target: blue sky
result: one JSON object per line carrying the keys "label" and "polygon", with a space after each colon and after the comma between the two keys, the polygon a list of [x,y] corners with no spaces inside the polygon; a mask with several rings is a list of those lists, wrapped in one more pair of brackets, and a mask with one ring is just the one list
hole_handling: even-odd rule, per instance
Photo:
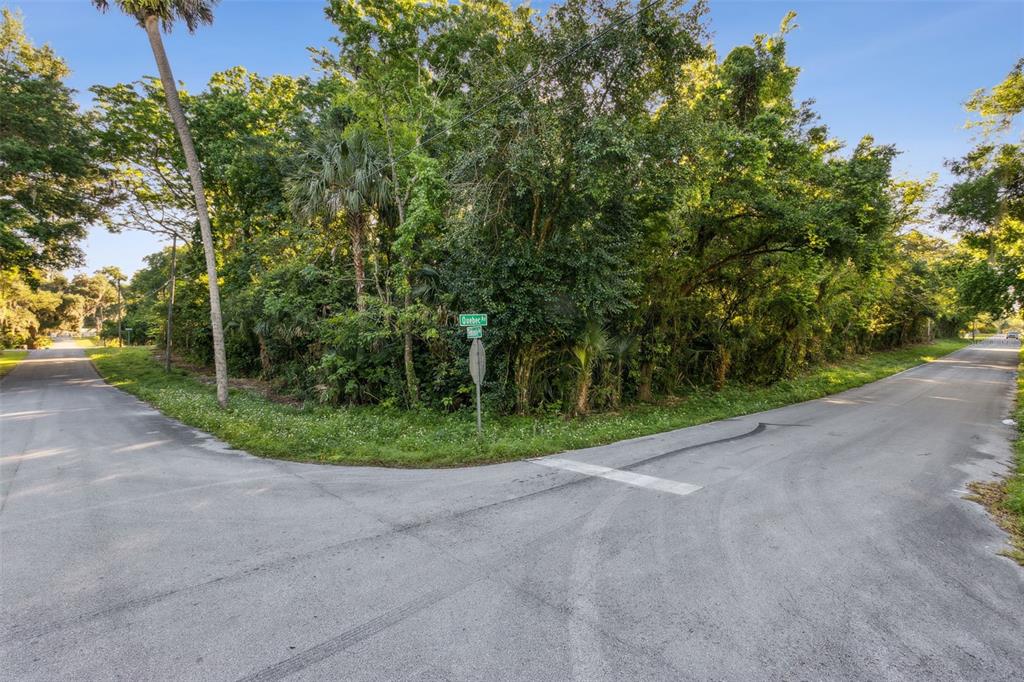
{"label": "blue sky", "polygon": [[[943,160],[961,155],[971,144],[971,133],[965,130],[962,103],[976,88],[996,84],[1024,54],[1024,2],[1005,0],[945,1],[941,0],[832,2],[779,2],[775,0],[710,0],[710,25],[720,57],[735,45],[748,43],[754,33],[773,33],[787,10],[796,10],[798,29],[788,37],[789,61],[801,68],[797,97],[816,100],[815,107],[834,135],[853,144],[864,134],[872,134],[878,142],[895,144],[903,152],[897,162],[897,173],[915,178],[942,171]],[[335,32],[323,16],[323,0],[224,0],[216,10],[216,23],[191,35],[179,28],[167,38],[167,48],[176,76],[191,90],[201,89],[211,73],[239,64],[259,73],[312,74],[307,47],[324,46]],[[71,86],[84,93],[90,85],[130,81],[156,72],[144,34],[132,21],[114,11],[102,16],[85,0],[0,0],[1,5],[21,10],[29,36],[37,43],[49,43],[72,67]],[[85,244],[88,270],[111,264],[130,272],[141,266],[143,256],[159,248],[156,238],[144,233],[110,234],[95,228]],[[543,8],[548,2],[533,2],[534,7]]]}

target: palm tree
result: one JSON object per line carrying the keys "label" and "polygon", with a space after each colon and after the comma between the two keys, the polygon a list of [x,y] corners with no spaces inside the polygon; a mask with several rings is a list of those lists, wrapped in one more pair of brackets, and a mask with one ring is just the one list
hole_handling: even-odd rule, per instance
{"label": "palm tree", "polygon": [[[213,7],[219,0],[114,0],[123,12],[136,18],[147,34],[155,59],[166,98],[168,112],[174,124],[180,141],[192,184],[205,255],[210,298],[210,312],[214,351],[217,397],[220,407],[227,407],[227,372],[220,299],[212,232],[199,162],[162,40],[161,30],[170,31],[176,20],[183,21],[190,32],[194,32],[199,25],[213,23]],[[101,12],[109,9],[110,0],[91,0]]]}
{"label": "palm tree", "polygon": [[370,208],[383,206],[388,196],[388,185],[370,138],[365,132],[357,129],[344,131],[333,121],[324,125],[299,155],[297,166],[289,180],[287,191],[292,211],[305,220],[321,217],[328,225],[343,214],[348,228],[355,281],[356,305],[359,311],[365,310],[364,291],[365,283],[364,242]]}
{"label": "palm tree", "polygon": [[577,363],[577,379],[576,394],[572,411],[574,415],[581,416],[587,414],[589,407],[590,390],[593,382],[594,369],[597,362],[607,354],[609,346],[609,338],[606,332],[598,323],[590,322],[575,345],[570,349]]}

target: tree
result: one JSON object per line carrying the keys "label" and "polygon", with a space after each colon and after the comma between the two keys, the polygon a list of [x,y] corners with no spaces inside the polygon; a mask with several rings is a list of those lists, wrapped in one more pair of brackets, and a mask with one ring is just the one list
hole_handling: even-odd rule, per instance
{"label": "tree", "polygon": [[70,285],[70,291],[82,297],[84,302],[83,319],[83,325],[90,323],[98,335],[102,330],[108,307],[116,301],[116,291],[106,276],[98,272],[91,275],[79,274],[74,277]]}
{"label": "tree", "polygon": [[[117,210],[108,212],[103,218],[107,228],[114,232],[130,229],[150,232],[161,236],[190,241],[197,227],[196,206],[188,170],[174,126],[167,113],[166,96],[158,79],[147,78],[135,83],[91,87],[94,98],[101,153],[112,172]],[[191,101],[187,93],[181,90],[179,97],[186,109]]]}
{"label": "tree", "polygon": [[[161,29],[169,31],[177,20],[183,21],[191,33],[201,24],[210,24],[213,20],[212,9],[217,0],[116,0],[122,11],[135,17],[146,32],[158,69],[165,95],[168,112],[175,126],[189,172],[205,256],[210,302],[210,313],[218,403],[226,408],[228,399],[227,368],[215,249],[200,164],[162,40]],[[93,4],[103,12],[109,7],[109,0],[93,0]]]}
{"label": "tree", "polygon": [[88,224],[101,216],[106,202],[105,178],[96,149],[92,116],[80,113],[72,98],[74,92],[62,84],[69,68],[48,46],[36,47],[27,39],[19,16],[4,8],[0,14],[0,268],[62,268],[77,264],[82,256],[76,243],[85,235]]}
{"label": "tree", "polygon": [[969,127],[980,126],[984,132],[981,141],[964,158],[952,161],[948,165],[958,179],[947,191],[938,213],[945,218],[945,227],[958,233],[966,244],[977,251],[978,260],[964,272],[965,295],[971,307],[979,312],[986,311],[998,316],[1009,311],[1012,306],[1024,304],[1024,135],[1017,141],[1005,140],[1002,135],[1012,130],[1013,123],[1024,109],[1024,59],[1017,62],[1005,79],[990,90],[979,90],[967,101],[967,110],[981,118],[969,123]]}
{"label": "tree", "polygon": [[29,277],[17,270],[0,271],[0,347],[25,346],[33,348],[45,346],[49,339],[46,335],[55,332],[66,332],[77,333],[82,327],[87,311],[87,300],[79,291],[77,285],[61,274],[33,271]]}
{"label": "tree", "polygon": [[364,258],[366,233],[372,210],[381,208],[388,199],[389,186],[386,177],[381,173],[383,163],[369,136],[360,129],[346,130],[338,121],[329,119],[306,145],[298,158],[298,165],[291,177],[287,192],[293,211],[306,220],[320,219],[328,226],[343,217],[347,228],[354,274],[356,305],[360,313],[366,310],[364,294],[366,278]]}
{"label": "tree", "polygon": [[[719,59],[707,37],[703,3],[567,0],[540,13],[500,1],[331,0],[327,16],[339,27],[336,52],[319,51],[320,80],[260,76],[238,67],[213,75],[205,89],[180,95],[203,171],[224,283],[224,334],[233,373],[258,376],[302,399],[337,404],[420,405],[454,411],[471,405],[473,390],[466,369],[466,340],[455,322],[459,312],[489,312],[487,395],[495,410],[555,410],[577,415],[735,382],[770,382],[845,354],[904,344],[956,331],[971,310],[986,308],[993,291],[1009,291],[1004,269],[993,269],[981,245],[927,238],[915,232],[929,183],[892,180],[895,149],[865,136],[846,147],[793,92],[800,71],[785,58],[789,15],[777,34],[758,36]],[[142,222],[159,223],[166,207],[196,234],[188,169],[156,81],[96,89],[104,142]],[[182,249],[171,335],[175,348],[201,363],[213,360],[201,253]],[[125,286],[125,323],[151,341],[167,311],[161,303],[171,255],[165,249]],[[994,262],[1011,264],[1002,249]]]}
{"label": "tree", "polygon": [[420,177],[430,172],[423,146],[428,129],[438,125],[443,114],[439,105],[438,85],[429,68],[435,42],[443,38],[452,10],[448,3],[437,0],[369,0],[365,2],[338,0],[329,4],[326,13],[344,35],[336,41],[340,49],[337,56],[323,55],[319,63],[336,77],[353,81],[346,98],[361,126],[379,141],[382,160],[375,172],[387,178],[390,189],[387,211],[380,216],[381,222],[394,234],[395,276],[394,287],[403,300],[398,322],[403,338],[403,362],[408,402],[412,405],[419,403],[419,382],[415,367],[414,330],[419,310],[414,301],[414,273],[421,263],[417,257],[421,235],[417,234],[418,221],[407,221]]}
{"label": "tree", "polygon": [[120,268],[113,266],[108,266],[99,270],[99,274],[106,276],[115,288],[117,296],[117,305],[116,309],[117,321],[117,338],[119,347],[123,345],[122,327],[123,321],[123,298],[121,285],[127,278]]}

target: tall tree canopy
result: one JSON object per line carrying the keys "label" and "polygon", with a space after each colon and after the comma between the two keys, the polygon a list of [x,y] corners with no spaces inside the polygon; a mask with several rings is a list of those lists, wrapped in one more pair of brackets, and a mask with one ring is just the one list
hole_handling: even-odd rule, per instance
{"label": "tall tree canopy", "polygon": [[[336,404],[372,403],[457,409],[472,395],[459,312],[488,312],[488,398],[498,410],[556,409],[577,415],[668,395],[688,384],[773,380],[849,353],[913,342],[960,328],[964,298],[955,288],[974,257],[965,249],[915,231],[927,185],[891,178],[895,148],[864,137],[849,146],[834,138],[809,105],[793,98],[799,70],[786,59],[786,38],[793,20],[720,58],[710,41],[704,3],[568,0],[541,13],[495,0],[444,2],[331,0],[325,14],[339,28],[333,47],[316,51],[319,78],[260,77],[239,67],[215,75],[204,90],[181,94],[180,103],[204,166],[205,189],[225,301],[225,343],[234,373],[261,376],[301,398]],[[185,159],[176,148],[155,81],[96,88],[101,127],[134,220],[193,237],[180,254],[173,346],[205,362],[214,357],[206,288]],[[129,325],[160,341],[168,258],[156,253],[127,289]]]}
{"label": "tall tree canopy", "polygon": [[73,98],[74,92],[63,83],[69,72],[67,65],[48,46],[36,47],[26,38],[20,17],[5,8],[0,11],[0,270],[11,268],[62,268],[77,264],[82,256],[77,242],[85,235],[88,224],[100,217],[104,203],[104,173],[100,164],[91,116],[81,113]]}
{"label": "tall tree canopy", "polygon": [[948,164],[958,179],[949,189],[939,210],[946,219],[946,227],[958,232],[965,244],[975,249],[979,257],[961,271],[964,304],[974,311],[999,315],[1024,302],[1024,133],[1016,141],[1010,137],[1024,107],[1024,60],[1020,60],[1004,80],[989,90],[979,90],[967,102],[968,111],[980,116],[968,126],[983,128],[982,140],[965,157]]}

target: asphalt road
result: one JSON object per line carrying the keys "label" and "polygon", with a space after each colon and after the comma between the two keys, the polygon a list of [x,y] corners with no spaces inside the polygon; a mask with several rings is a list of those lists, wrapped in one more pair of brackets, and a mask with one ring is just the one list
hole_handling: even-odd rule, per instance
{"label": "asphalt road", "polygon": [[1018,343],[1001,339],[980,343],[937,362],[822,400],[542,460],[460,470],[410,471],[306,465],[254,458],[180,425],[102,382],[79,349],[35,351],[0,384],[0,496],[0,676],[6,680],[761,680],[1020,680],[1024,674],[1024,570],[997,554],[1005,539],[980,507],[961,499],[966,480],[991,477],[1009,458],[1010,427],[1002,424],[1011,404]]}

